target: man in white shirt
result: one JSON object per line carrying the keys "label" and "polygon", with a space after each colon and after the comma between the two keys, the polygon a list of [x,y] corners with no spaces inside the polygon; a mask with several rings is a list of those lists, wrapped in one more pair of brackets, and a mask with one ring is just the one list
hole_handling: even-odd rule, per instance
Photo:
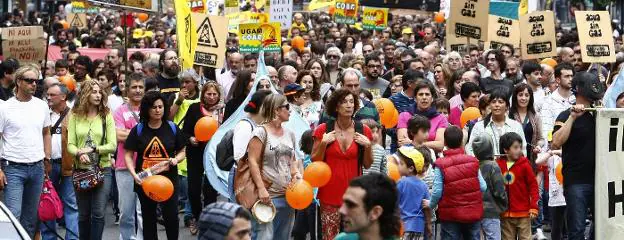
{"label": "man in white shirt", "polygon": [[[35,235],[37,219],[37,211],[45,173],[45,169],[49,171],[51,150],[50,118],[49,109],[46,103],[40,99],[33,97],[36,89],[40,74],[39,70],[35,67],[29,65],[20,68],[16,71],[17,89],[16,96],[8,100],[0,109],[0,132],[4,140],[3,145],[3,152],[1,156],[0,189],[4,188],[5,204],[25,229],[32,239]],[[44,169],[44,161],[46,166]]]}
{"label": "man in white shirt", "polygon": [[575,103],[575,97],[571,91],[571,87],[572,79],[575,73],[574,70],[574,66],[568,63],[561,63],[556,66],[554,74],[556,81],[559,87],[548,96],[543,103],[541,112],[542,132],[544,139],[548,139],[547,137],[552,130],[553,130],[555,121],[559,114],[565,110],[569,109]]}
{"label": "man in white shirt", "polygon": [[542,67],[537,63],[530,61],[526,61],[522,67],[522,72],[523,76],[533,92],[533,97],[534,103],[533,105],[535,110],[538,114],[541,112],[541,108],[545,98],[546,98],[546,94],[541,85],[540,81],[542,77]]}
{"label": "man in white shirt", "polygon": [[226,101],[232,97],[229,95],[230,89],[234,82],[239,71],[243,65],[243,57],[240,53],[232,53],[228,59],[229,70],[217,76],[217,81],[221,86],[223,90],[223,95],[226,96]]}

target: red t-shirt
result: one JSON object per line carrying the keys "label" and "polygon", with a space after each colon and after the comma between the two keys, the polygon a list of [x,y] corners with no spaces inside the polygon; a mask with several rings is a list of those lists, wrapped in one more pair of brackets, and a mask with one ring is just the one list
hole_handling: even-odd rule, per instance
{"label": "red t-shirt", "polygon": [[[325,157],[324,161],[328,164],[332,172],[329,182],[323,187],[319,188],[318,195],[317,197],[322,204],[326,204],[331,206],[338,207],[342,204],[342,197],[346,190],[351,179],[352,179],[358,176],[358,145],[353,140],[346,152],[342,152],[338,143],[334,141],[327,146],[325,153]],[[321,141],[326,130],[326,124],[320,124],[314,132],[314,138],[319,141]],[[372,132],[365,124],[363,127],[364,134],[368,139],[372,141]]]}

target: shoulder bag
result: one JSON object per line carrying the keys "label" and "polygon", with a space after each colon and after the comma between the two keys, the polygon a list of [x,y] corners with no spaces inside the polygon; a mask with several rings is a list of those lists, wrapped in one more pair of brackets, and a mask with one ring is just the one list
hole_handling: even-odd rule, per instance
{"label": "shoulder bag", "polygon": [[[74,187],[76,191],[81,192],[86,192],[91,190],[101,185],[104,179],[103,173],[99,165],[100,161],[100,157],[98,155],[97,159],[90,169],[79,169],[75,167],[72,175],[72,182]],[[102,145],[105,144],[106,138],[106,118],[102,116],[102,132],[103,130],[102,139],[100,142]],[[94,162],[92,158],[91,160],[92,164]],[[76,157],[79,158],[79,156]],[[79,161],[79,159],[76,160]]]}
{"label": "shoulder bag", "polygon": [[[255,203],[259,200],[259,191],[256,185],[253,181],[250,168],[248,154],[247,154],[242,158],[240,159],[237,165],[236,174],[234,178],[234,190],[235,198],[238,204],[239,204],[247,209],[251,209]],[[264,154],[268,138],[268,132],[264,126],[262,127],[266,134],[265,135],[263,143],[260,157],[258,163],[260,170],[260,174],[262,174],[263,162]],[[262,177],[265,187],[269,187],[271,183],[263,177]]]}

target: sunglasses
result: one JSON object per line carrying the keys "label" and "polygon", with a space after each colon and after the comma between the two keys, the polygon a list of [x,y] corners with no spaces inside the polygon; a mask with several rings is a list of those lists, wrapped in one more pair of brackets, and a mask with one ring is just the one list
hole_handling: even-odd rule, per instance
{"label": "sunglasses", "polygon": [[328,58],[331,59],[339,59],[339,56],[335,55],[328,55]]}
{"label": "sunglasses", "polygon": [[290,110],[290,106],[287,102],[287,104],[285,104],[281,106],[280,107],[280,108],[284,108],[289,111]]}
{"label": "sunglasses", "polygon": [[28,78],[21,78],[21,80],[27,82],[25,83],[31,84],[39,80],[40,79]]}

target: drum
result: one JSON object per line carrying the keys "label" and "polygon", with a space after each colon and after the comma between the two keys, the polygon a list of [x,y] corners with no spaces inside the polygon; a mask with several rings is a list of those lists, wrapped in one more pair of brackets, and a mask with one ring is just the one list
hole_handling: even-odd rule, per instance
{"label": "drum", "polygon": [[274,205],[273,204],[269,205],[265,204],[260,201],[257,201],[253,206],[251,210],[255,218],[261,223],[271,223],[274,218],[276,214],[276,209]]}

